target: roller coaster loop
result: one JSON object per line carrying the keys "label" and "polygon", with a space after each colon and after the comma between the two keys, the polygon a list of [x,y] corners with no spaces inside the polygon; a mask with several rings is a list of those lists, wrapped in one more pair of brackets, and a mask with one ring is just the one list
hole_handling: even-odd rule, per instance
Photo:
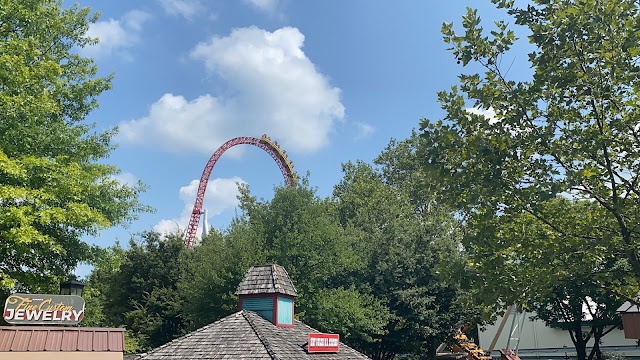
{"label": "roller coaster loop", "polygon": [[292,162],[288,159],[285,151],[281,150],[277,142],[273,141],[265,134],[259,139],[252,137],[237,137],[228,141],[218,148],[213,154],[205,167],[200,180],[195,203],[192,212],[189,224],[186,230],[186,245],[188,249],[193,246],[194,241],[200,218],[205,193],[209,178],[215,164],[225,151],[236,145],[243,144],[249,144],[261,148],[271,155],[278,165],[283,175],[288,186],[292,187],[297,184],[298,177],[293,168]]}

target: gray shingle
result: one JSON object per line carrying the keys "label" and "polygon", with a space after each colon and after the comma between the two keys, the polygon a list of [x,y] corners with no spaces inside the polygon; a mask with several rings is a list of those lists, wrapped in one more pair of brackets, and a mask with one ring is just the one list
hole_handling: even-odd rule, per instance
{"label": "gray shingle", "polygon": [[241,312],[238,312],[174,340],[138,357],[138,359],[222,359],[226,358],[241,359],[261,359],[268,360],[272,359]]}
{"label": "gray shingle", "polygon": [[243,295],[267,293],[278,293],[293,296],[297,296],[297,291],[292,281],[287,272],[282,266],[274,264],[266,264],[264,265],[252,266],[247,272],[241,282],[238,286],[235,293],[237,295]]}
{"label": "gray shingle", "polygon": [[276,326],[256,313],[246,310],[242,312],[247,320],[255,330],[270,354],[273,354],[272,359],[280,359],[284,360],[295,359],[316,359],[333,360],[356,359],[369,359],[369,358],[340,342],[340,349],[338,353],[307,353],[308,334],[313,333],[321,332],[299,321],[294,320],[294,327],[280,327]]}
{"label": "gray shingle", "polygon": [[307,343],[309,333],[318,333],[318,331],[295,319],[294,327],[278,327],[252,311],[243,310],[222,319],[184,336],[159,347],[146,354],[139,355],[138,359],[150,360],[169,359],[234,359],[243,360],[266,359],[278,359],[282,360],[303,359],[340,360],[347,359],[369,359],[368,357],[341,343],[339,353],[307,353]]}

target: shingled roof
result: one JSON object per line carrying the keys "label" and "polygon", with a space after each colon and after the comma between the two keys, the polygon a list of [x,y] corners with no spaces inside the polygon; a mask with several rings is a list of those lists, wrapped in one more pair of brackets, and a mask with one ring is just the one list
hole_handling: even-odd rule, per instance
{"label": "shingled roof", "polygon": [[369,359],[368,357],[341,343],[339,353],[307,353],[307,343],[309,333],[318,333],[318,331],[297,320],[294,327],[278,327],[252,311],[244,310],[233,314],[168,343],[145,354],[141,354],[137,359],[145,360],[196,359],[226,359],[253,360],[262,359],[266,360],[275,359],[313,359],[332,360],[355,359]]}
{"label": "shingled roof", "polygon": [[237,295],[243,295],[269,293],[278,293],[286,295],[297,296],[297,291],[292,281],[287,272],[282,266],[274,264],[267,264],[263,265],[252,266],[248,271],[239,285],[235,293]]}

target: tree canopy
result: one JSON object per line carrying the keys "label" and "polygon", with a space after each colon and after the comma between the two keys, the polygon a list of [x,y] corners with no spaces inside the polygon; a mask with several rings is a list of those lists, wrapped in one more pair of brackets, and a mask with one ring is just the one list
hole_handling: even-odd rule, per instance
{"label": "tree canopy", "polygon": [[[406,193],[404,183],[395,181],[383,174],[395,173],[400,178],[403,171],[391,172],[399,159],[406,165],[410,160],[415,139],[399,142],[392,141],[389,147],[376,161],[386,164],[379,170],[363,162],[343,164],[344,178],[335,188],[334,195],[338,200],[338,206],[344,226],[358,228],[361,233],[361,252],[366,260],[366,266],[361,269],[353,283],[366,289],[366,293],[382,301],[390,315],[386,321],[383,334],[373,335],[374,341],[361,346],[375,359],[392,359],[399,354],[415,354],[420,358],[433,358],[437,347],[451,334],[473,317],[466,313],[459,300],[462,295],[456,286],[439,278],[435,272],[443,257],[456,258],[458,251],[458,235],[457,221],[448,213],[436,207],[416,206],[418,197],[416,192]],[[401,156],[387,156],[390,152]]]}
{"label": "tree canopy", "polygon": [[196,247],[185,249],[179,236],[171,235],[162,240],[157,233],[145,233],[126,250],[115,248],[101,255],[103,265],[98,265],[90,277],[89,290],[95,297],[93,318],[109,326],[126,325],[139,349],[147,350],[183,333],[196,329],[237,311],[237,297],[233,294],[249,267],[256,264],[275,263],[283,266],[291,276],[298,291],[295,308],[297,318],[322,331],[340,333],[343,341],[376,359],[392,359],[398,354],[419,354],[424,358],[432,358],[436,347],[466,320],[456,287],[439,279],[433,271],[445,253],[452,254],[457,251],[457,221],[445,212],[417,211],[409,197],[389,182],[385,182],[382,170],[361,162],[344,164],[344,179],[336,186],[333,198],[322,198],[304,181],[295,188],[276,188],[273,199],[267,201],[253,197],[247,188],[241,188],[240,213],[225,231],[212,230]]}
{"label": "tree canopy", "polygon": [[[463,17],[461,33],[456,32],[452,23],[443,23],[442,32],[455,58],[465,66],[470,64],[484,68],[484,73],[460,74],[460,84],[437,94],[446,115],[442,121],[421,120],[423,142],[420,150],[425,162],[424,170],[441,184],[435,188],[440,198],[459,210],[469,230],[464,244],[471,257],[470,266],[487,277],[486,281],[498,285],[506,279],[512,290],[500,293],[503,304],[543,296],[559,281],[570,279],[581,266],[592,272],[591,281],[614,296],[633,297],[637,296],[640,273],[639,201],[640,158],[638,130],[640,107],[637,84],[640,74],[639,19],[637,2],[628,0],[533,1],[524,8],[517,8],[512,1],[492,1],[513,16],[516,24],[526,28],[533,51],[528,55],[534,76],[525,82],[511,79],[508,73],[510,52],[517,38],[506,22],[496,22],[494,30],[486,34],[476,11],[469,9]],[[544,276],[511,271],[515,266],[501,268],[490,263],[498,256],[516,262],[515,258],[528,258]],[[537,232],[517,231],[509,220],[524,217]],[[573,254],[572,261],[550,261]],[[615,267],[608,266],[612,260],[620,260]],[[624,283],[617,281],[620,275],[626,278]]]}
{"label": "tree canopy", "polygon": [[79,8],[75,5],[65,9],[59,0],[1,0],[0,5],[0,292],[16,289],[34,292],[55,289],[60,278],[70,273],[77,263],[89,257],[89,247],[80,239],[83,234],[95,234],[98,230],[134,219],[136,212],[149,210],[137,200],[143,185],[130,186],[119,182],[113,177],[120,172],[116,167],[101,162],[113,148],[110,140],[116,131],[94,132],[95,125],[84,122],[85,117],[98,106],[96,96],[111,87],[111,76],[99,77],[93,60],[74,53],[74,49],[98,41],[85,36],[90,23],[97,19],[97,14],[91,15],[89,8]]}
{"label": "tree canopy", "polygon": [[[462,32],[456,32],[452,23],[444,23],[441,30],[457,62],[484,72],[459,75],[460,84],[437,95],[446,116],[440,121],[423,120],[419,154],[424,160],[422,169],[427,177],[438,181],[433,188],[439,199],[458,211],[465,225],[463,247],[466,257],[463,262],[445,263],[446,274],[452,275],[474,291],[475,299],[490,307],[493,313],[514,302],[536,310],[536,316],[551,325],[563,322],[571,334],[580,359],[603,356],[597,347],[588,355],[584,346],[590,337],[597,341],[621,321],[614,311],[620,301],[637,297],[640,278],[640,249],[638,201],[640,173],[638,72],[640,49],[638,42],[640,18],[636,1],[590,0],[572,1],[534,0],[524,8],[515,7],[514,1],[492,0],[513,17],[515,24],[524,27],[533,50],[528,58],[533,74],[529,80],[515,80],[511,68],[511,50],[517,40],[515,33],[505,21],[496,22],[489,34],[484,30],[476,10],[468,9],[462,20]],[[582,332],[586,315],[590,317],[591,332]],[[592,304],[594,312],[585,315],[582,304]]]}

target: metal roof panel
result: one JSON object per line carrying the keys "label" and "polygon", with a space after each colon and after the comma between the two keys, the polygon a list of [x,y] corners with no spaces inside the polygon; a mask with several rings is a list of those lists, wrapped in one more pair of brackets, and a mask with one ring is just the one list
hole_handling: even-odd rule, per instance
{"label": "metal roof panel", "polygon": [[78,336],[79,332],[77,331],[64,331],[63,334],[61,344],[61,350],[64,351],[76,351],[78,347],[77,348],[78,340]]}
{"label": "metal roof panel", "polygon": [[27,351],[43,351],[45,348],[46,341],[49,333],[46,329],[45,331],[32,331],[32,334]]}
{"label": "metal roof panel", "polygon": [[23,332],[16,332],[15,336],[11,345],[10,351],[26,351],[28,347],[29,342],[31,338],[32,332],[30,331],[25,331]]}
{"label": "metal roof panel", "polygon": [[3,331],[1,332],[0,333],[0,351],[9,351],[14,338],[16,333],[16,331]]}
{"label": "metal roof panel", "polygon": [[124,344],[124,336],[122,336],[122,334],[114,332],[108,332],[108,350],[111,351],[123,351],[119,349],[124,349],[125,345]]}
{"label": "metal roof panel", "polygon": [[96,331],[94,332],[93,341],[93,347],[94,351],[107,351],[108,349],[108,332]]}
{"label": "metal roof panel", "polygon": [[93,331],[87,331],[78,334],[78,351],[92,351],[93,349]]}
{"label": "metal roof panel", "polygon": [[62,338],[63,332],[61,331],[48,331],[49,333],[46,340],[44,350],[47,351],[60,351],[61,349]]}
{"label": "metal roof panel", "polygon": [[117,328],[94,328],[72,327],[20,326],[0,326],[0,351],[105,351],[124,352],[124,333],[125,329]]}

